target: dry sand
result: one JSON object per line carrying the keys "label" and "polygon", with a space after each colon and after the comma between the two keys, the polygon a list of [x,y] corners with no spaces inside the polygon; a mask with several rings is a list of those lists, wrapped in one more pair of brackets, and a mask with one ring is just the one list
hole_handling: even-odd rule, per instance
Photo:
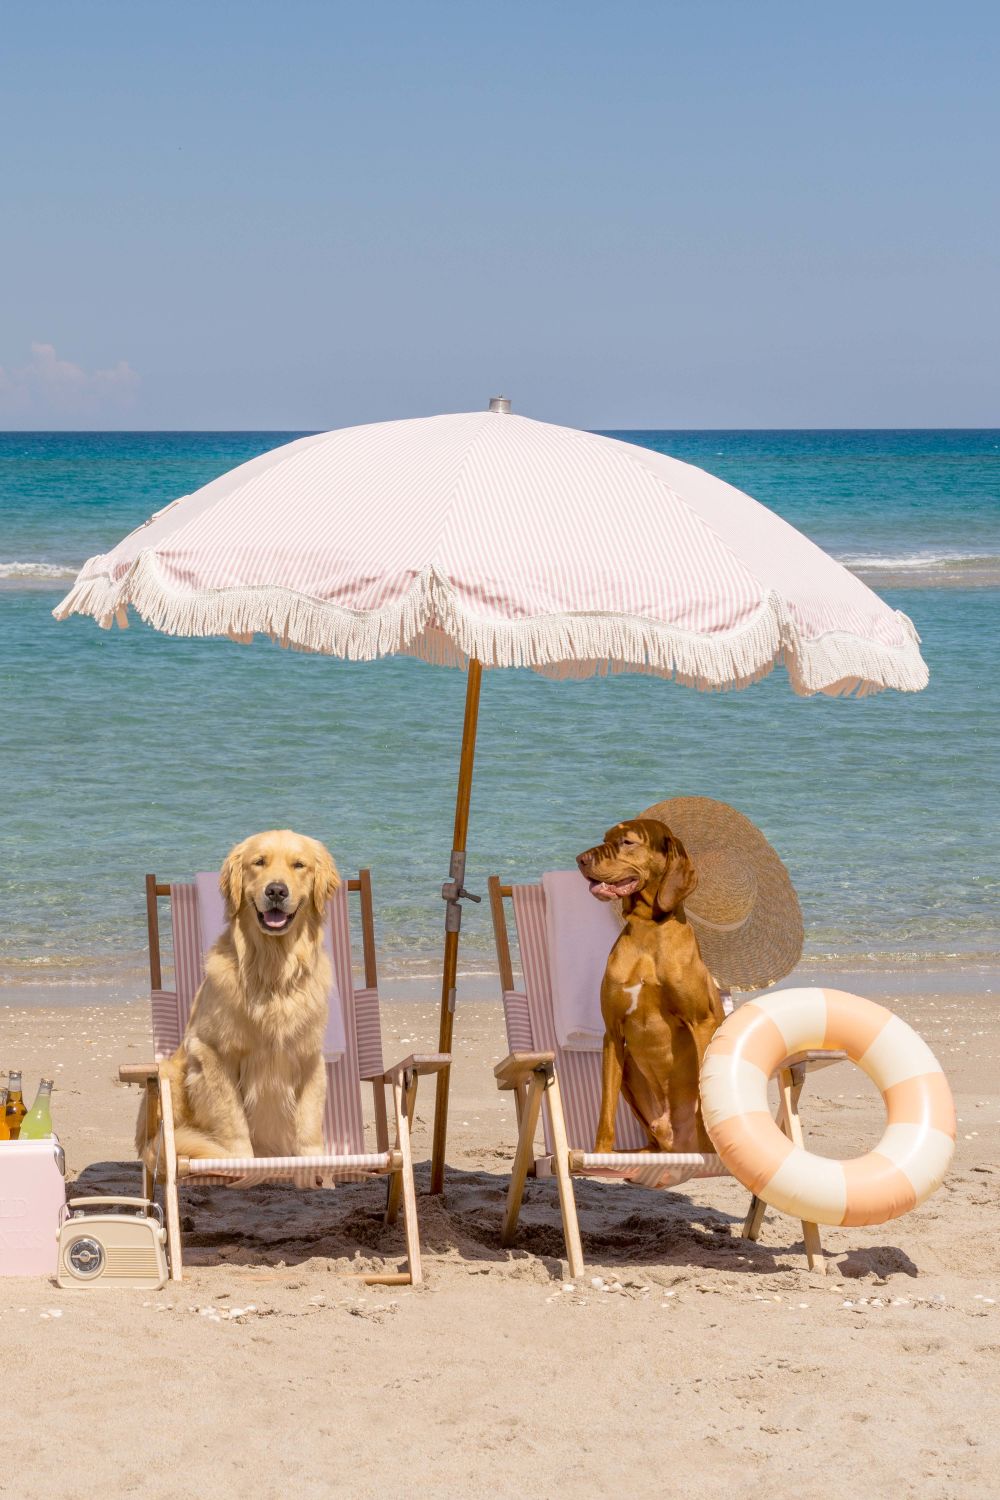
{"label": "dry sand", "polygon": [[[186,1194],[186,1280],[159,1293],[63,1291],[44,1281],[0,1280],[5,1352],[0,1494],[31,1500],[41,1496],[397,1497],[664,1495],[969,1497],[997,1493],[1000,1458],[1000,1352],[998,1019],[993,998],[912,996],[898,1007],[935,1048],[952,1081],[961,1122],[955,1164],[943,1190],[915,1214],[875,1229],[827,1230],[828,1276],[806,1271],[796,1224],[770,1211],[758,1246],[738,1238],[747,1196],[732,1180],[695,1183],[673,1194],[589,1182],[577,1188],[588,1274],[571,1287],[564,1280],[555,1185],[529,1181],[518,1249],[501,1251],[497,1238],[514,1137],[511,1098],[495,1093],[490,1068],[505,1050],[498,1004],[461,1005],[458,1017],[446,1196],[419,1198],[427,1284],[421,1289],[367,1288],[350,1274],[402,1258],[402,1229],[382,1230],[383,1184],[325,1192],[196,1190]],[[148,1057],[146,1008],[138,1006],[0,1010],[3,1063],[22,1063],[28,1083],[55,1072],[55,1111],[75,1191],[138,1191],[130,1144],[138,1096],[116,1083],[117,1063]],[[881,1102],[859,1071],[846,1064],[812,1076],[802,1103],[808,1139],[828,1155],[856,1154],[881,1134]],[[386,1006],[386,1060],[433,1043],[436,1027],[430,1005]],[[418,1184],[426,1190],[433,1089],[417,1101]]]}

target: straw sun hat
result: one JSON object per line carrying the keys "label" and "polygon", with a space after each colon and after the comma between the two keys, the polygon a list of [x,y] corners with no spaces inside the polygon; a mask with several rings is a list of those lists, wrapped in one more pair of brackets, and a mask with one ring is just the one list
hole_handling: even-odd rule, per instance
{"label": "straw sun hat", "polygon": [[765,837],[747,817],[725,803],[704,797],[679,797],[653,804],[639,816],[664,822],[683,843],[698,875],[698,887],[683,904],[707,967],[721,988],[749,991],[764,988],[787,975],[800,959],[804,937],[801,909],[787,870]]}

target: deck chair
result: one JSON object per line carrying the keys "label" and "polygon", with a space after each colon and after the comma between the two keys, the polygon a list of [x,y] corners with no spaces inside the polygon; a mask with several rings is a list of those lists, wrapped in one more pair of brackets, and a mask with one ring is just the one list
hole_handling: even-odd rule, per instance
{"label": "deck chair", "polygon": [[[305,1188],[363,1181],[380,1176],[388,1178],[386,1223],[394,1222],[402,1202],[407,1261],[403,1271],[366,1275],[364,1281],[375,1284],[420,1284],[422,1277],[410,1137],[418,1076],[439,1072],[450,1061],[445,1054],[412,1055],[387,1070],[383,1064],[370,873],[363,869],[356,879],[344,880],[329,906],[334,973],[343,1008],[346,1051],[327,1058],[327,1095],[324,1125],[326,1153],[319,1157],[190,1159],[176,1155],[170,1087],[157,1066],[179,1046],[204,969],[204,948],[195,883],[160,884],[154,875],[146,876],[154,1063],[122,1066],[118,1072],[122,1082],[140,1084],[145,1090],[146,1141],[156,1140],[164,1193],[171,1280],[182,1280],[182,1251],[178,1189],[184,1184],[250,1187],[267,1182],[284,1182]],[[173,990],[163,988],[158,900],[169,896],[173,938]],[[351,896],[358,896],[365,984],[356,988],[353,970],[349,904]],[[366,1150],[361,1083],[373,1085],[376,1150]],[[143,1195],[153,1198],[154,1177],[143,1165]],[[391,1097],[394,1138],[391,1145],[386,1090]]]}
{"label": "deck chair", "polygon": [[[713,1153],[655,1153],[644,1149],[648,1139],[623,1098],[618,1104],[615,1153],[592,1152],[601,1100],[601,1053],[565,1049],[557,1041],[550,979],[543,885],[504,885],[493,875],[488,883],[502,993],[509,1054],[494,1070],[499,1090],[513,1092],[518,1128],[518,1138],[502,1231],[503,1246],[513,1244],[527,1175],[556,1177],[570,1278],[583,1275],[584,1263],[573,1185],[575,1177],[624,1180],[653,1189],[673,1188],[686,1180],[730,1175]],[[798,1104],[807,1068],[843,1060],[845,1053],[809,1052],[788,1060],[779,1073],[778,1123],[795,1144],[803,1144]],[[809,1269],[825,1270],[818,1225],[802,1222],[803,1238]],[[521,989],[514,987],[506,902],[512,903],[523,978]],[[753,1196],[743,1231],[744,1238],[758,1239],[766,1205]],[[544,1152],[536,1156],[535,1139],[540,1113],[544,1132]]]}

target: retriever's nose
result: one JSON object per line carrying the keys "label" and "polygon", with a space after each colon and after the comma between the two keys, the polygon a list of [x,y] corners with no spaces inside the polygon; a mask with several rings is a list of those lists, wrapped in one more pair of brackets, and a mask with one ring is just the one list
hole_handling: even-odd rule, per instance
{"label": "retriever's nose", "polygon": [[286,900],[289,893],[286,883],[274,881],[268,884],[265,889],[265,896],[270,900],[274,902],[282,902]]}

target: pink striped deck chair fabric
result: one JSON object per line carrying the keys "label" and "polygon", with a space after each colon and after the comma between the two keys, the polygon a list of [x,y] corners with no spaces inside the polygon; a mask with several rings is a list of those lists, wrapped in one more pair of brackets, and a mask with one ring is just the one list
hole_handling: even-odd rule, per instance
{"label": "pink striped deck chair fabric", "polygon": [[[312,1158],[201,1159],[191,1162],[186,1176],[243,1187],[277,1179],[311,1187],[319,1176],[325,1181],[362,1180],[372,1172],[383,1173],[389,1169],[389,1151],[366,1152],[361,1092],[361,1081],[382,1078],[383,1062],[378,993],[376,985],[354,986],[348,888],[361,882],[344,882],[331,900],[329,912],[335,978],[343,1006],[346,1053],[327,1059],[327,1094],[324,1136],[327,1156]],[[180,1044],[204,970],[205,951],[195,884],[174,882],[169,887],[173,937],[174,989],[152,989],[153,1053],[158,1062],[169,1056]]]}
{"label": "pink striped deck chair fabric", "polygon": [[[560,1048],[556,1034],[549,968],[544,893],[541,884],[512,886],[512,898],[523,976],[522,989],[504,989],[503,1000],[508,1044],[511,1051],[554,1052],[573,1174],[629,1180],[651,1188],[669,1188],[692,1178],[727,1175],[717,1155],[710,1153],[651,1153],[640,1149],[646,1144],[646,1135],[623,1099],[619,1101],[616,1119],[616,1144],[622,1149],[598,1155],[592,1151],[601,1101],[601,1053]],[[546,1096],[541,1109],[546,1152],[551,1156],[554,1148],[550,1101]],[[543,1157],[535,1168],[543,1176],[550,1166]]]}

